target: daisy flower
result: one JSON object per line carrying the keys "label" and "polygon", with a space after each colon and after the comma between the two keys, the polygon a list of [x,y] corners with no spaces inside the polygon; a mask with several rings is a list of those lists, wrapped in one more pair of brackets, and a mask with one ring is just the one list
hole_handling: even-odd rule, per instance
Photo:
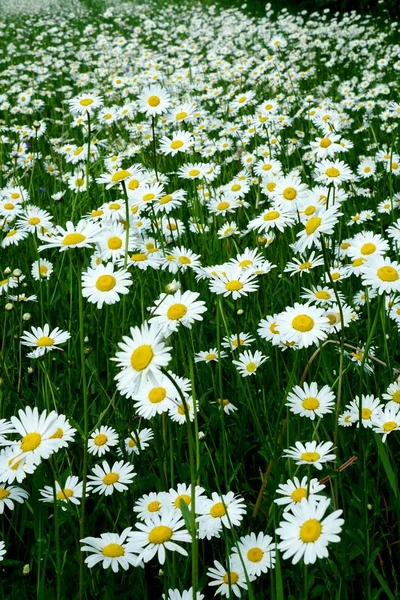
{"label": "daisy flower", "polygon": [[29,493],[25,490],[19,487],[15,486],[2,485],[0,488],[0,514],[4,514],[3,513],[6,507],[7,508],[14,511],[14,502],[18,503],[23,504],[25,500],[29,498]]}
{"label": "daisy flower", "polygon": [[329,414],[333,411],[335,404],[335,395],[326,384],[318,391],[318,385],[315,381],[308,385],[305,381],[302,387],[296,385],[288,395],[286,404],[294,414],[298,414],[302,417],[305,416],[313,420],[317,417],[322,418],[325,414]]}
{"label": "daisy flower", "polygon": [[110,467],[106,461],[102,461],[102,466],[96,465],[92,470],[93,475],[88,475],[88,480],[90,481],[90,485],[94,493],[104,494],[107,496],[113,494],[114,490],[121,492],[127,490],[129,484],[131,484],[136,474],[132,465],[123,461],[116,462]]}
{"label": "daisy flower", "polygon": [[157,326],[164,335],[168,335],[176,331],[180,324],[190,329],[195,321],[203,321],[201,314],[207,311],[205,303],[197,300],[201,294],[188,290],[183,293],[179,290],[174,294],[162,294],[157,301],[156,306],[151,309],[151,317],[148,322]]}
{"label": "daisy flower", "polygon": [[3,249],[11,245],[18,245],[20,241],[21,241],[27,238],[29,234],[29,232],[25,230],[13,228],[8,231],[2,241],[0,245]]}
{"label": "daisy flower", "polygon": [[42,497],[40,501],[49,503],[53,503],[56,498],[62,505],[62,509],[66,511],[66,506],[69,503],[77,505],[81,504],[79,499],[83,497],[83,482],[79,482],[78,476],[68,476],[65,482],[65,486],[62,488],[56,480],[54,488],[50,486],[46,486],[39,491]]}
{"label": "daisy flower", "polygon": [[309,273],[311,269],[315,268],[324,264],[324,260],[322,256],[315,256],[314,250],[308,258],[301,256],[300,259],[294,258],[292,262],[288,262],[283,272],[289,272],[292,276],[299,272],[301,277],[304,273]]}
{"label": "daisy flower", "polygon": [[60,330],[58,327],[50,331],[50,326],[46,323],[43,328],[32,327],[31,333],[27,332],[21,336],[21,344],[35,348],[35,350],[31,353],[27,355],[32,358],[37,358],[54,349],[61,350],[58,346],[66,342],[71,336],[69,332]]}
{"label": "daisy flower", "polygon": [[321,210],[318,214],[318,216],[313,216],[305,222],[303,230],[297,233],[297,240],[294,245],[294,248],[296,252],[300,253],[318,243],[322,234],[331,234],[334,232],[334,228],[340,217],[344,213],[340,213],[336,205],[325,210]]}
{"label": "daisy flower", "polygon": [[93,111],[102,106],[103,102],[101,98],[98,94],[94,93],[83,93],[69,101],[69,106],[70,110],[73,115],[84,115],[91,114]]}
{"label": "daisy flower", "polygon": [[[123,225],[119,223],[113,223],[110,228],[104,231],[104,238],[99,243],[101,257],[103,262],[108,262],[110,259],[113,263],[125,255],[126,245],[126,232]],[[128,251],[133,250],[134,240],[130,235],[128,242]]]}
{"label": "daisy flower", "polygon": [[222,346],[227,349],[233,351],[239,347],[244,347],[249,345],[255,341],[255,338],[252,337],[251,334],[241,332],[238,334],[232,334],[229,338],[225,336],[222,341]]}
{"label": "daisy flower", "polygon": [[388,435],[392,432],[400,429],[400,410],[395,407],[390,407],[387,405],[384,410],[382,410],[371,417],[373,432],[383,435],[382,440],[384,443]]}
{"label": "daisy flower", "polygon": [[162,514],[166,509],[170,510],[170,507],[167,501],[167,492],[151,492],[148,494],[146,494],[139,498],[135,503],[133,510],[137,515],[140,520],[153,519],[154,516],[158,514]]}
{"label": "daisy flower", "polygon": [[144,382],[136,392],[131,395],[134,401],[134,408],[138,415],[146,419],[150,419],[156,415],[166,412],[173,406],[173,402],[178,399],[178,392],[167,376],[163,375],[157,375],[156,380],[148,382]]}
{"label": "daisy flower", "polygon": [[129,535],[131,531],[131,527],[127,527],[121,534],[111,533],[102,533],[99,538],[87,537],[80,540],[83,545],[80,551],[86,551],[92,553],[84,560],[89,568],[101,562],[104,569],[111,567],[116,574],[121,566],[124,570],[128,570],[129,566],[137,567],[140,563],[135,554],[134,546],[129,539]]}
{"label": "daisy flower", "polygon": [[368,351],[368,355],[364,358],[364,354],[365,348],[357,348],[355,351],[349,352],[345,350],[344,352],[345,356],[355,363],[359,366],[363,365],[363,370],[370,374],[373,373],[373,369],[370,365],[368,361],[369,361],[370,357],[374,356],[374,348],[370,347]]}
{"label": "daisy flower", "polygon": [[291,206],[286,206],[274,207],[274,206],[267,209],[259,216],[249,221],[248,226],[248,230],[255,230],[259,233],[263,233],[275,228],[279,231],[283,232],[285,228],[294,224],[296,220],[296,215]]}
{"label": "daisy flower", "polygon": [[294,459],[297,465],[305,464],[311,466],[311,465],[315,466],[318,470],[322,470],[322,464],[335,459],[335,454],[328,454],[333,448],[332,442],[324,442],[318,443],[314,441],[304,443],[296,442],[294,447],[284,450],[283,456]]}
{"label": "daisy flower", "polygon": [[232,547],[232,557],[241,555],[248,575],[258,577],[263,573],[267,573],[268,569],[274,568],[275,564],[276,547],[272,537],[261,532],[257,534],[253,532],[240,538],[236,546]]}
{"label": "daisy flower", "polygon": [[361,395],[361,407],[360,404],[360,400],[359,396],[355,396],[354,400],[352,400],[346,408],[351,412],[353,420],[359,427],[360,421],[360,415],[361,417],[361,421],[364,427],[368,428],[372,428],[372,418],[378,415],[383,410],[383,406],[380,402],[379,398],[376,398],[372,395]]}
{"label": "daisy flower", "polygon": [[137,553],[139,554],[138,559],[147,563],[156,555],[159,563],[163,565],[165,561],[166,550],[172,551],[176,551],[184,556],[188,556],[187,551],[175,542],[191,542],[191,537],[188,531],[184,528],[185,523],[181,516],[178,512],[167,511],[160,515],[156,515],[151,519],[146,519],[144,523],[136,523],[137,530],[130,533],[130,540]]}
{"label": "daisy flower", "polygon": [[[209,585],[212,586],[218,586],[215,592],[215,595],[220,594],[228,598],[231,596],[231,590],[237,598],[241,596],[241,590],[247,590],[247,582],[245,573],[239,557],[238,555],[234,555],[228,559],[228,566],[227,570],[220,562],[214,560],[214,567],[209,568],[207,571],[207,576],[211,578]],[[254,576],[248,573],[247,578],[250,582],[255,580]]]}
{"label": "daisy flower", "polygon": [[41,234],[39,237],[44,243],[39,246],[38,250],[41,251],[50,248],[59,248],[59,251],[62,252],[72,248],[89,248],[95,243],[100,241],[102,234],[98,224],[94,223],[89,223],[84,220],[80,220],[76,226],[71,221],[67,221],[65,229],[58,225],[56,226],[57,234],[50,237]]}
{"label": "daisy flower", "polygon": [[[179,483],[176,485],[176,489],[170,488],[169,492],[166,492],[165,498],[171,508],[181,513],[181,503],[187,506],[188,509],[191,510],[192,496],[192,488],[190,484]],[[196,485],[194,490],[195,500],[195,505],[197,508],[198,501],[204,499],[204,489],[200,486]]]}
{"label": "daisy flower", "polygon": [[296,564],[303,558],[305,564],[314,564],[318,558],[328,558],[328,552],[327,546],[331,542],[340,542],[338,534],[341,532],[344,521],[341,517],[343,510],[336,510],[328,516],[324,518],[326,511],[330,504],[330,499],[308,499],[304,498],[301,503],[293,507],[292,512],[283,512],[283,519],[276,531],[281,540],[277,547],[283,554],[284,559],[292,558],[292,564]]}
{"label": "daisy flower", "polygon": [[25,410],[20,409],[18,412],[18,417],[12,416],[11,422],[21,439],[12,443],[19,449],[20,453],[31,455],[35,462],[39,463],[41,459],[48,459],[50,455],[61,447],[59,439],[54,437],[58,427],[58,416],[54,411],[48,414],[45,409],[40,415],[37,407],[31,408],[26,406]]}
{"label": "daisy flower", "polygon": [[118,270],[114,270],[114,264],[110,262],[106,265],[100,264],[94,268],[89,267],[87,271],[82,274],[82,293],[83,297],[88,299],[89,302],[96,304],[98,309],[102,308],[104,304],[112,305],[120,301],[120,294],[124,295],[129,293],[129,287],[133,284],[131,274],[127,271],[123,269]]}
{"label": "daisy flower", "polygon": [[[192,586],[189,590],[185,590],[180,593],[178,589],[169,589],[167,598],[164,593],[161,598],[164,600],[193,600],[194,595],[193,594],[193,590]],[[196,591],[195,600],[204,600],[204,595]]]}
{"label": "daisy flower", "polygon": [[362,265],[361,269],[363,285],[370,286],[380,294],[386,294],[400,291],[400,264],[397,262],[390,259],[379,256],[375,256]]}
{"label": "daisy flower", "polygon": [[166,367],[171,358],[170,348],[165,345],[162,334],[156,325],[150,325],[143,323],[141,327],[131,327],[130,332],[130,337],[123,335],[123,341],[118,344],[120,349],[115,358],[110,359],[117,362],[118,367],[123,368],[115,378],[117,381],[117,387],[121,394],[130,398],[134,392],[138,390],[142,381],[148,378],[156,382],[161,367]]}
{"label": "daisy flower", "polygon": [[308,303],[304,304],[295,303],[294,307],[289,307],[283,312],[278,315],[276,321],[282,342],[295,343],[300,348],[304,348],[316,343],[320,340],[324,340],[327,336],[327,332],[329,321],[325,316],[323,310]]}
{"label": "daisy flower", "polygon": [[32,474],[35,470],[37,466],[37,462],[32,454],[33,453],[23,453],[19,447],[12,445],[0,452],[0,482],[11,484],[15,481],[21,483],[25,478],[27,474]]}
{"label": "daisy flower", "polygon": [[161,138],[160,143],[160,150],[164,155],[168,155],[175,156],[177,153],[182,152],[184,153],[190,151],[193,144],[193,139],[189,132],[182,131],[175,131],[171,138],[165,136]]}
{"label": "daisy flower", "polygon": [[[187,415],[191,423],[194,419],[194,405],[193,398],[185,394],[185,406],[181,399],[174,401],[168,411],[169,416],[171,420],[180,424],[181,426],[187,422]],[[196,412],[200,411],[199,410],[198,402],[196,399]]]}
{"label": "daisy flower", "polygon": [[38,281],[48,280],[53,272],[53,264],[45,259],[40,259],[33,263],[31,269],[31,273],[33,278]]}
{"label": "daisy flower", "polygon": [[223,294],[224,298],[230,296],[235,300],[243,296],[247,296],[248,292],[255,292],[258,288],[258,283],[255,275],[248,271],[243,271],[242,269],[235,267],[228,267],[223,275],[222,273],[216,277],[212,277],[210,281],[210,290],[219,295]]}
{"label": "daisy flower", "polygon": [[[212,348],[206,351],[201,351],[195,354],[194,363],[203,362],[209,363],[212,362],[218,362],[218,349],[216,348]],[[219,356],[221,357],[219,358],[226,358],[227,356],[226,352],[222,351],[221,351]]]}
{"label": "daisy flower", "polygon": [[110,449],[118,444],[118,436],[117,432],[113,428],[106,426],[102,426],[96,429],[90,436],[88,443],[88,452],[96,456],[103,456],[105,453],[110,451]]}
{"label": "daisy flower", "polygon": [[162,88],[158,83],[147,87],[143,89],[138,98],[138,107],[140,112],[145,112],[147,117],[151,116],[153,117],[165,113],[168,109],[170,105],[170,97],[166,90]]}
{"label": "daisy flower", "polygon": [[362,257],[370,259],[373,256],[383,256],[389,249],[389,243],[379,234],[368,231],[364,231],[359,233],[351,239],[351,243],[348,249],[348,256],[354,259]]}
{"label": "daisy flower", "polygon": [[137,455],[143,450],[149,446],[149,442],[154,438],[154,432],[149,428],[144,428],[136,432],[132,431],[129,437],[125,439],[125,448],[129,456],[133,453]]}
{"label": "daisy flower", "polygon": [[276,493],[282,496],[274,500],[277,505],[284,506],[284,511],[290,510],[295,506],[299,504],[304,497],[308,499],[313,498],[320,499],[319,492],[326,488],[324,485],[319,483],[318,479],[313,478],[309,481],[306,475],[301,481],[296,477],[287,480],[286,484],[279,484]]}
{"label": "daisy flower", "polygon": [[315,181],[320,182],[326,185],[332,184],[337,185],[350,180],[354,177],[349,167],[343,161],[337,160],[334,161],[325,159],[315,165]]}
{"label": "daisy flower", "polygon": [[[306,288],[302,288],[303,292],[300,297],[304,299],[309,303],[313,303],[319,306],[328,306],[336,301],[336,297],[333,290],[326,286],[317,286],[310,289]],[[341,301],[344,299],[343,294],[339,292],[338,294]]]}
{"label": "daisy flower", "polygon": [[[236,411],[237,407],[233,405],[229,399],[227,398],[217,398],[217,403],[224,411],[224,413],[229,414]],[[213,402],[211,402],[211,404],[216,404]]]}
{"label": "daisy flower", "polygon": [[339,425],[343,427],[350,427],[355,423],[357,419],[355,419],[354,414],[353,412],[349,410],[345,410],[340,416],[339,414],[338,423]]}
{"label": "daisy flower", "polygon": [[239,360],[233,360],[232,362],[236,367],[238,371],[242,377],[246,377],[255,374],[259,366],[268,360],[268,357],[264,356],[261,352],[257,350],[253,353],[245,349],[240,355]]}
{"label": "daisy flower", "polygon": [[5,545],[6,544],[2,541],[0,541],[0,560],[1,562],[4,558],[5,553],[6,555]]}
{"label": "daisy flower", "polygon": [[202,498],[196,506],[196,513],[199,515],[196,520],[199,524],[199,538],[202,539],[206,538],[210,539],[215,536],[219,537],[222,526],[229,528],[240,524],[246,512],[246,506],[242,497],[235,497],[234,492],[229,492],[220,496],[214,491],[211,498]]}
{"label": "daisy flower", "polygon": [[[383,399],[388,401],[385,408],[392,408],[396,410],[400,409],[400,381],[399,379],[395,382],[390,384],[387,389],[386,392],[382,394]],[[0,432],[1,434],[1,429]]]}

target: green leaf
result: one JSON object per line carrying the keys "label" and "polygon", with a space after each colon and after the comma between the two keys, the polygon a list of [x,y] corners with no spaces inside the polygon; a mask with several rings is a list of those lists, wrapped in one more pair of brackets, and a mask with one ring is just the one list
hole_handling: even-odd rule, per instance
{"label": "green leaf", "polygon": [[397,478],[391,466],[389,458],[385,447],[379,434],[376,434],[375,438],[378,450],[378,454],[383,466],[396,499],[397,499],[399,494],[398,487]]}

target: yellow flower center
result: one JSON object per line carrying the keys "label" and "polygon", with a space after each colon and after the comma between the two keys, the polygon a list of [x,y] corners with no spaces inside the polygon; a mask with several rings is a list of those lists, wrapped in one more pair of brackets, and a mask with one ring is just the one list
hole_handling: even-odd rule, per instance
{"label": "yellow flower center", "polygon": [[309,519],[303,523],[300,529],[300,537],[303,542],[307,543],[311,543],[316,541],[320,536],[322,531],[322,527],[320,522],[316,519]]}
{"label": "yellow flower center", "polygon": [[4,209],[9,210],[13,210],[15,205],[11,203],[5,203],[3,206]]}
{"label": "yellow flower center", "polygon": [[106,274],[99,277],[96,282],[96,287],[99,291],[103,292],[107,292],[111,290],[115,287],[117,282],[115,277],[112,276],[112,275]]}
{"label": "yellow flower center", "polygon": [[76,245],[84,241],[87,237],[80,233],[70,233],[65,236],[62,242],[62,245],[67,246],[71,246]]}
{"label": "yellow flower center", "polygon": [[31,433],[29,433],[22,438],[21,443],[21,449],[23,452],[27,452],[35,450],[41,443],[42,437],[39,433],[35,432]]}
{"label": "yellow flower center", "polygon": [[377,271],[377,275],[382,281],[387,282],[393,282],[399,279],[399,275],[396,269],[390,266],[382,266],[384,267],[380,267]]}
{"label": "yellow flower center", "polygon": [[223,517],[226,513],[225,508],[222,502],[219,502],[212,506],[210,510],[210,515],[214,518],[219,518]]}
{"label": "yellow flower center", "polygon": [[309,410],[313,410],[317,409],[320,405],[320,403],[318,399],[314,397],[307,397],[302,401],[302,405],[304,409]]}
{"label": "yellow flower center", "polygon": [[367,173],[369,173],[371,171],[371,167],[368,166],[364,168],[364,172]]}
{"label": "yellow flower center", "polygon": [[82,187],[84,184],[84,179],[82,178],[77,178],[75,181],[75,185],[78,187]]}
{"label": "yellow flower center", "polygon": [[14,201],[15,200],[20,198],[20,194],[18,192],[15,192],[11,193],[11,197]]}
{"label": "yellow flower center", "polygon": [[397,402],[395,403],[400,403],[400,390],[396,390],[392,395],[392,401]]}
{"label": "yellow flower center", "polygon": [[251,373],[252,373],[256,370],[257,366],[254,362],[251,362],[246,365],[246,370]]}
{"label": "yellow flower center", "polygon": [[166,389],[162,387],[156,387],[151,389],[148,395],[148,398],[151,403],[158,403],[162,402],[165,398],[167,394]]}
{"label": "yellow flower center", "polygon": [[93,440],[93,441],[96,446],[102,446],[107,443],[108,439],[108,437],[104,434],[97,434]]}
{"label": "yellow flower center", "polygon": [[339,176],[340,174],[340,172],[337,168],[333,167],[329,167],[331,168],[327,168],[325,172],[326,175],[331,178],[335,178]]}
{"label": "yellow flower center", "polygon": [[372,414],[372,410],[368,408],[363,408],[361,412],[362,418],[364,420],[370,420]]}
{"label": "yellow flower center", "polygon": [[155,194],[153,193],[148,193],[144,195],[142,199],[145,203],[146,202],[154,200],[155,196]]}
{"label": "yellow flower center", "polygon": [[90,216],[93,217],[102,216],[104,214],[102,210],[98,209],[99,210],[94,210],[92,211]]}
{"label": "yellow flower center", "polygon": [[231,584],[231,586],[236,584],[237,583],[239,579],[239,575],[235,572],[234,571],[230,571],[230,572],[225,573],[223,577],[223,582],[228,585]]}
{"label": "yellow flower center", "polygon": [[224,211],[222,210],[226,210],[230,206],[229,202],[223,201],[217,205],[217,210]]}
{"label": "yellow flower center", "polygon": [[214,353],[209,353],[205,355],[205,359],[208,360],[212,360],[217,358],[217,355]]}
{"label": "yellow flower center", "polygon": [[280,213],[278,211],[274,210],[273,210],[266,213],[263,218],[264,221],[270,221],[275,220],[280,217]]}
{"label": "yellow flower center", "polygon": [[307,207],[306,207],[304,211],[304,214],[307,216],[309,216],[313,214],[316,210],[315,206],[311,205]]}
{"label": "yellow flower center", "polygon": [[155,527],[149,532],[148,537],[149,542],[155,544],[162,544],[171,539],[173,535],[173,531],[169,526],[160,525]]}
{"label": "yellow flower center", "polygon": [[196,177],[200,174],[200,170],[197,169],[193,169],[188,172],[190,173],[188,173],[190,177]]}
{"label": "yellow flower center", "polygon": [[135,349],[131,356],[131,360],[130,360],[132,368],[137,371],[142,371],[146,369],[153,359],[154,355],[151,345],[144,344]]}
{"label": "yellow flower center", "polygon": [[65,500],[73,496],[74,494],[73,490],[69,489],[70,488],[66,488],[62,490],[61,490],[56,494],[56,498],[60,500]]}
{"label": "yellow flower center", "polygon": [[314,326],[314,320],[310,317],[307,315],[303,314],[295,317],[292,321],[292,327],[298,331],[303,332],[307,332],[312,330]]}
{"label": "yellow flower center", "polygon": [[243,284],[238,280],[231,280],[225,284],[225,288],[230,291],[237,291],[242,289],[243,288]]}
{"label": "yellow flower center", "polygon": [[371,243],[365,243],[361,248],[361,253],[364,255],[369,255],[375,252],[377,248],[375,244]]}
{"label": "yellow flower center", "polygon": [[132,261],[141,262],[146,260],[147,259],[147,255],[143,253],[137,253],[132,255],[131,254],[130,260]]}
{"label": "yellow flower center", "polygon": [[238,183],[231,185],[231,191],[236,192],[240,190],[241,188],[240,184],[236,184]]}
{"label": "yellow flower center", "polygon": [[112,237],[108,239],[108,247],[113,250],[115,250],[120,249],[122,245],[122,241],[119,237],[115,236]]}
{"label": "yellow flower center", "polygon": [[365,261],[365,259],[361,257],[356,259],[355,259],[352,264],[353,267],[360,267]]}
{"label": "yellow flower center", "polygon": [[301,460],[302,460],[306,462],[314,462],[320,459],[320,454],[316,452],[305,452],[300,455]]}
{"label": "yellow flower center", "polygon": [[302,501],[301,500],[304,498],[307,498],[307,489],[301,487],[296,489],[291,493],[291,497],[293,501],[297,503]]}
{"label": "yellow flower center", "polygon": [[191,498],[190,496],[186,494],[181,494],[183,495],[180,495],[175,499],[174,504],[176,508],[180,508],[180,505],[181,501],[185,503],[188,506],[191,502]]}
{"label": "yellow flower center", "polygon": [[155,107],[159,106],[160,102],[161,102],[160,97],[156,96],[157,95],[153,95],[148,98],[148,103],[151,107]]}
{"label": "yellow flower center", "polygon": [[180,111],[182,112],[177,113],[175,117],[175,118],[177,121],[182,120],[188,116],[188,113],[184,111]]}
{"label": "yellow flower center", "polygon": [[266,187],[269,192],[273,192],[275,190],[276,186],[276,182],[269,182]]}
{"label": "yellow flower center", "polygon": [[13,229],[9,231],[6,235],[6,237],[11,237],[15,235],[16,233],[17,235],[17,230],[15,229]]}
{"label": "yellow flower center", "polygon": [[172,195],[164,195],[159,201],[160,205],[164,205],[168,203],[173,199]]}
{"label": "yellow flower center", "polygon": [[318,290],[315,294],[315,297],[321,300],[328,300],[331,298],[331,294],[323,290],[319,291]]}
{"label": "yellow flower center", "polygon": [[297,191],[292,187],[287,187],[283,192],[283,196],[286,200],[290,200],[290,201],[296,198],[297,195]]}
{"label": "yellow flower center", "polygon": [[4,488],[0,488],[0,500],[4,500],[6,498],[10,495],[10,492]]}
{"label": "yellow flower center", "polygon": [[311,217],[307,222],[305,228],[307,235],[310,235],[316,231],[316,230],[320,225],[322,221],[323,220],[319,217]]}
{"label": "yellow flower center", "polygon": [[51,436],[50,437],[49,439],[61,439],[63,437],[64,433],[62,429],[60,428],[58,428],[56,432]]}
{"label": "yellow flower center", "polygon": [[247,553],[247,558],[250,562],[254,562],[257,563],[261,561],[264,555],[264,552],[259,548],[255,547],[250,549]]}
{"label": "yellow flower center", "polygon": [[312,263],[308,261],[305,262],[299,265],[299,269],[302,270],[308,269],[312,267]]}
{"label": "yellow flower center", "polygon": [[111,178],[111,182],[116,183],[121,181],[124,179],[125,179],[130,176],[130,172],[126,170],[118,170],[113,174]]}
{"label": "yellow flower center", "polygon": [[102,554],[107,557],[112,558],[117,558],[125,555],[125,551],[122,545],[114,543],[113,543],[106,545],[102,550]]}
{"label": "yellow flower center", "polygon": [[331,144],[332,143],[330,139],[328,138],[322,138],[320,142],[320,146],[323,148],[328,148]]}
{"label": "yellow flower center", "polygon": [[161,503],[158,501],[153,501],[148,504],[147,508],[149,512],[157,512],[159,511],[161,507]]}
{"label": "yellow flower center", "polygon": [[112,485],[118,481],[120,477],[118,473],[110,472],[103,478],[103,483],[107,485]]}
{"label": "yellow flower center", "polygon": [[89,106],[94,102],[93,99],[89,98],[85,98],[80,100],[80,105],[85,107]]}
{"label": "yellow flower center", "polygon": [[180,140],[174,140],[171,144],[171,148],[173,149],[177,149],[181,148],[184,144],[185,143]]}
{"label": "yellow flower center", "polygon": [[54,340],[51,338],[47,336],[43,336],[36,340],[36,345],[39,347],[44,347],[51,346],[54,344]]}
{"label": "yellow flower center", "polygon": [[331,272],[331,277],[333,281],[340,279],[341,275],[340,273],[336,272],[332,273]]}
{"label": "yellow flower center", "polygon": [[118,203],[110,203],[109,205],[109,209],[112,210],[119,210],[121,207],[122,206]]}
{"label": "yellow flower center", "polygon": [[399,425],[395,422],[393,421],[389,421],[383,424],[383,429],[385,432],[389,432],[395,429],[396,429],[397,425]]}
{"label": "yellow flower center", "polygon": [[167,312],[167,315],[168,319],[173,320],[178,320],[185,316],[187,312],[187,307],[184,305],[180,303],[176,303],[176,304],[171,305]]}

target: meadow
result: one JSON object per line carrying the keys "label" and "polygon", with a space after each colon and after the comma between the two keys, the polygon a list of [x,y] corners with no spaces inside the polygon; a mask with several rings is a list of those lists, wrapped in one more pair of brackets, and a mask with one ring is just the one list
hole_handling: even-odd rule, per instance
{"label": "meadow", "polygon": [[388,19],[325,11],[293,14],[267,5],[263,14],[220,3],[149,1],[95,5],[48,3],[37,9],[4,11],[0,18],[0,307],[0,599],[207,600],[214,597],[283,600],[399,599],[400,501],[398,480],[400,413],[400,272],[399,23]]}

